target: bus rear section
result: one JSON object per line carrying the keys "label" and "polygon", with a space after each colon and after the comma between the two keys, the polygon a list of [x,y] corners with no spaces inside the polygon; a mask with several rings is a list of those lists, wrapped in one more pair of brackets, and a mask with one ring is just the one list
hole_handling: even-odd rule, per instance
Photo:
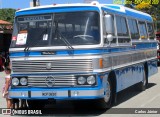
{"label": "bus rear section", "polygon": [[105,108],[110,108],[113,103],[116,102],[117,93],[135,84],[139,83],[139,89],[144,91],[148,83],[148,77],[156,73],[157,71],[157,64],[156,57],[157,53],[155,36],[153,31],[152,18],[147,14],[126,8],[122,6],[101,5],[96,2],[92,4],[77,4],[48,6],[26,9],[18,11],[15,18],[14,29],[10,51],[11,64],[12,68],[12,86],[9,92],[10,97],[14,99],[15,98],[26,99],[30,107],[43,107],[48,99],[63,100],[96,100],[102,102]]}

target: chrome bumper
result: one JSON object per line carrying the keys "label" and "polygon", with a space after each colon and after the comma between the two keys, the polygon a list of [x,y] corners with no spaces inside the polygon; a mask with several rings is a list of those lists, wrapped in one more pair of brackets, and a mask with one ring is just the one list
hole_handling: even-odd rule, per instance
{"label": "chrome bumper", "polygon": [[[99,98],[104,96],[104,89],[94,90],[96,89],[92,90],[54,90],[56,89],[52,90],[51,89],[49,90],[45,89],[41,90],[33,90],[29,91],[19,90],[19,89],[17,90],[13,89],[15,90],[10,90],[9,92],[9,96],[12,98],[16,98],[31,99],[46,99],[50,98],[57,99],[64,99],[69,98],[67,99],[76,98],[88,99],[91,98],[96,98],[100,97]],[[51,93],[55,95],[44,95],[44,93]]]}

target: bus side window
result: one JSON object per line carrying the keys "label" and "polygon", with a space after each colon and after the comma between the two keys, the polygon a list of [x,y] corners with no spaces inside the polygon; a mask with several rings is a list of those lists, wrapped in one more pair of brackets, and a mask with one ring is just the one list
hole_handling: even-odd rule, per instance
{"label": "bus side window", "polygon": [[134,19],[128,19],[128,23],[131,35],[131,39],[134,40],[138,40],[140,37],[138,28],[137,21]]}
{"label": "bus side window", "polygon": [[155,37],[153,25],[152,23],[147,23],[147,26],[149,35],[149,39],[154,39]]}
{"label": "bus side window", "polygon": [[147,33],[146,26],[145,22],[139,21],[139,24],[138,22],[140,33],[141,39],[147,39],[148,37]]}
{"label": "bus side window", "polygon": [[117,29],[118,43],[130,43],[129,31],[128,31],[126,19],[125,17],[117,16],[116,17],[116,23]]}

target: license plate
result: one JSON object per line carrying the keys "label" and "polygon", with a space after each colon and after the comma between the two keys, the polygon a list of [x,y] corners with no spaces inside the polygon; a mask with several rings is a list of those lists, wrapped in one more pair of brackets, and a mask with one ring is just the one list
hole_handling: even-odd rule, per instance
{"label": "license plate", "polygon": [[56,92],[50,91],[44,91],[46,92],[42,92],[42,96],[46,97],[47,96],[52,96],[50,97],[55,96],[58,94]]}

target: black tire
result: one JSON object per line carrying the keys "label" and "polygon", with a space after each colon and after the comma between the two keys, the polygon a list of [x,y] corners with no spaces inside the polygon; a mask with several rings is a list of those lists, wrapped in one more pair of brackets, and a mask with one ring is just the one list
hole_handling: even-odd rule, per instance
{"label": "black tire", "polygon": [[109,78],[107,84],[108,85],[108,89],[109,89],[108,93],[106,93],[106,97],[101,99],[99,99],[100,105],[101,103],[101,108],[106,109],[108,109],[112,107],[113,97],[113,87],[111,82]]}
{"label": "black tire", "polygon": [[146,74],[146,71],[144,69],[143,75],[143,79],[138,85],[138,90],[141,91],[145,91],[147,87],[148,81]]}
{"label": "black tire", "polygon": [[44,108],[44,107],[46,103],[46,101],[44,100],[27,100],[28,106],[29,108],[34,109],[39,109]]}

